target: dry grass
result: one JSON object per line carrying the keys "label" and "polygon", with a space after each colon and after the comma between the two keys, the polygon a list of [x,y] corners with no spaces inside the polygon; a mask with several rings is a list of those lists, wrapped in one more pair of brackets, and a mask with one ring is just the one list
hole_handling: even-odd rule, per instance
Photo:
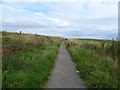
{"label": "dry grass", "polygon": [[3,54],[2,61],[3,67],[2,72],[3,77],[2,81],[3,85],[3,88],[44,88],[47,82],[48,78],[55,63],[55,60],[57,56],[58,49],[60,44],[63,39],[61,38],[49,37],[37,35],[17,33],[3,32],[2,33],[2,38],[3,44],[2,42],[3,48]]}
{"label": "dry grass", "polygon": [[84,80],[86,84],[89,88],[118,88],[118,61],[117,63],[118,51],[117,53],[118,47],[117,48],[118,43],[116,41],[94,40],[79,40],[71,39],[66,41],[66,45],[71,55],[74,62],[76,62],[76,66],[78,70],[80,75]]}

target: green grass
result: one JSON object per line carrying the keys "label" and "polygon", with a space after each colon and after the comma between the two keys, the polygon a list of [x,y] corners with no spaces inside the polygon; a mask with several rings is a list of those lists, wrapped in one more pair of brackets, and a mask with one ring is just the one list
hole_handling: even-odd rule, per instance
{"label": "green grass", "polygon": [[[79,72],[80,70],[80,76],[84,79],[85,83],[86,84],[88,88],[117,88],[118,82],[118,75],[117,77],[118,73],[117,74],[118,70],[118,66],[116,61],[111,58],[103,57],[98,53],[86,48],[75,45],[70,45],[68,48],[69,51],[71,55],[74,62],[76,62],[76,66],[78,70]],[[68,43],[67,41],[66,44]]]}
{"label": "green grass", "polygon": [[[7,50],[3,56],[2,60],[3,66],[3,77],[2,82],[3,88],[43,88],[46,86],[49,75],[50,75],[55,63],[55,61],[57,57],[58,49],[61,42],[61,39],[52,38],[50,37],[30,35],[31,36],[25,34],[11,33],[7,33],[7,32],[3,34],[3,51],[7,49]],[[23,38],[23,36],[27,37],[28,38]],[[54,41],[53,41],[50,39],[54,39]],[[8,53],[9,49],[11,51]],[[20,42],[21,41],[23,42]],[[6,54],[7,53],[9,54]]]}

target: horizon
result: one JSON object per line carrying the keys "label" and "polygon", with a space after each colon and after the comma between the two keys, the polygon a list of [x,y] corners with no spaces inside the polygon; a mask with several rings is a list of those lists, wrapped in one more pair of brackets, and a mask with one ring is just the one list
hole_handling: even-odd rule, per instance
{"label": "horizon", "polygon": [[2,2],[1,1],[0,6],[2,9],[2,14],[0,14],[0,15],[4,16],[2,18],[2,23],[0,23],[3,26],[1,27],[0,28],[1,30],[5,30],[9,32],[17,32],[21,31],[25,33],[37,34],[41,35],[52,36],[68,38],[78,38],[97,39],[110,40],[113,38],[119,37],[118,36],[118,28],[117,24],[118,20],[117,14],[118,15],[117,9],[118,9],[117,3],[118,5],[117,1],[113,1],[111,0],[110,2],[106,1],[103,0],[94,2],[85,0],[86,1],[76,2]]}
{"label": "horizon", "polygon": [[[115,39],[113,40],[118,41],[116,40],[118,37],[113,38],[109,39],[100,39],[88,38],[74,38],[76,37],[70,38],[65,37],[50,35],[52,36],[48,35],[50,36],[46,35],[45,35],[34,33],[36,34],[29,33],[25,33],[21,31],[22,34],[26,34],[30,35],[28,34],[35,35],[45,36],[48,37],[46,36],[50,37],[54,37],[67,39],[81,39],[85,40],[83,39],[94,40],[111,40]],[[0,31],[2,32],[15,33],[21,33],[19,32],[9,32],[4,30]]]}

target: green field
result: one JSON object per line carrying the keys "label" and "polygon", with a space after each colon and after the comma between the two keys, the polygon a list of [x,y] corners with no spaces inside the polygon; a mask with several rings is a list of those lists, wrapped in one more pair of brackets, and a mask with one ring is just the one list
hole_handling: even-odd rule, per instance
{"label": "green field", "polygon": [[47,83],[48,77],[50,75],[56,59],[57,57],[58,49],[61,42],[62,38],[51,37],[35,35],[26,34],[12,33],[2,32],[3,50],[3,56],[2,60],[3,66],[3,81],[2,79],[3,84],[3,88],[41,88],[45,87]]}
{"label": "green field", "polygon": [[86,84],[88,88],[117,88],[118,86],[118,67],[117,60],[118,62],[117,53],[117,49],[118,51],[117,45],[118,45],[116,41],[94,40],[90,40],[82,39],[84,40],[76,39],[71,39],[67,41],[66,40],[66,45],[71,55],[73,60],[76,64],[76,67],[79,72],[80,76],[81,77],[82,77]]}
{"label": "green field", "polygon": [[87,87],[90,88],[117,88],[118,86],[118,53],[120,49],[118,47],[118,42],[111,40],[107,40],[87,39],[69,39],[65,40],[64,38],[45,36],[40,35],[34,34],[36,35],[30,34],[16,33],[6,32],[2,32],[2,49],[3,53],[2,60],[2,77],[3,75],[2,82],[3,88],[45,88],[47,84],[48,78],[51,74],[51,72],[55,64],[55,61],[57,57],[59,47],[61,42],[64,41],[69,52],[70,52],[72,59],[76,64],[76,67],[79,72],[80,77],[84,80]]}

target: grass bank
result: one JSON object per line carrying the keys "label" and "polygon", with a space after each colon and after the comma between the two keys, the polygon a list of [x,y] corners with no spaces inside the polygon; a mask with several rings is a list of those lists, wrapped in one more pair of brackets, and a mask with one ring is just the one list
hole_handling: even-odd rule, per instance
{"label": "grass bank", "polygon": [[2,60],[3,66],[3,78],[2,82],[3,84],[3,88],[43,88],[46,86],[48,78],[54,65],[58,50],[60,44],[62,40],[61,38],[51,37],[41,36],[37,35],[23,34],[15,33],[11,33],[3,32],[3,44],[3,56]]}
{"label": "grass bank", "polygon": [[[72,44],[70,43],[73,41],[68,41],[67,40],[66,45],[71,55],[73,60],[76,64],[77,69],[78,69],[80,76],[82,77],[86,84],[88,88],[117,88],[118,86],[118,68],[117,61],[110,57],[105,56],[107,57],[101,55],[99,52],[97,53],[98,50],[93,50],[89,49],[82,45],[82,48],[78,43]],[[78,42],[80,42],[79,40]]]}

